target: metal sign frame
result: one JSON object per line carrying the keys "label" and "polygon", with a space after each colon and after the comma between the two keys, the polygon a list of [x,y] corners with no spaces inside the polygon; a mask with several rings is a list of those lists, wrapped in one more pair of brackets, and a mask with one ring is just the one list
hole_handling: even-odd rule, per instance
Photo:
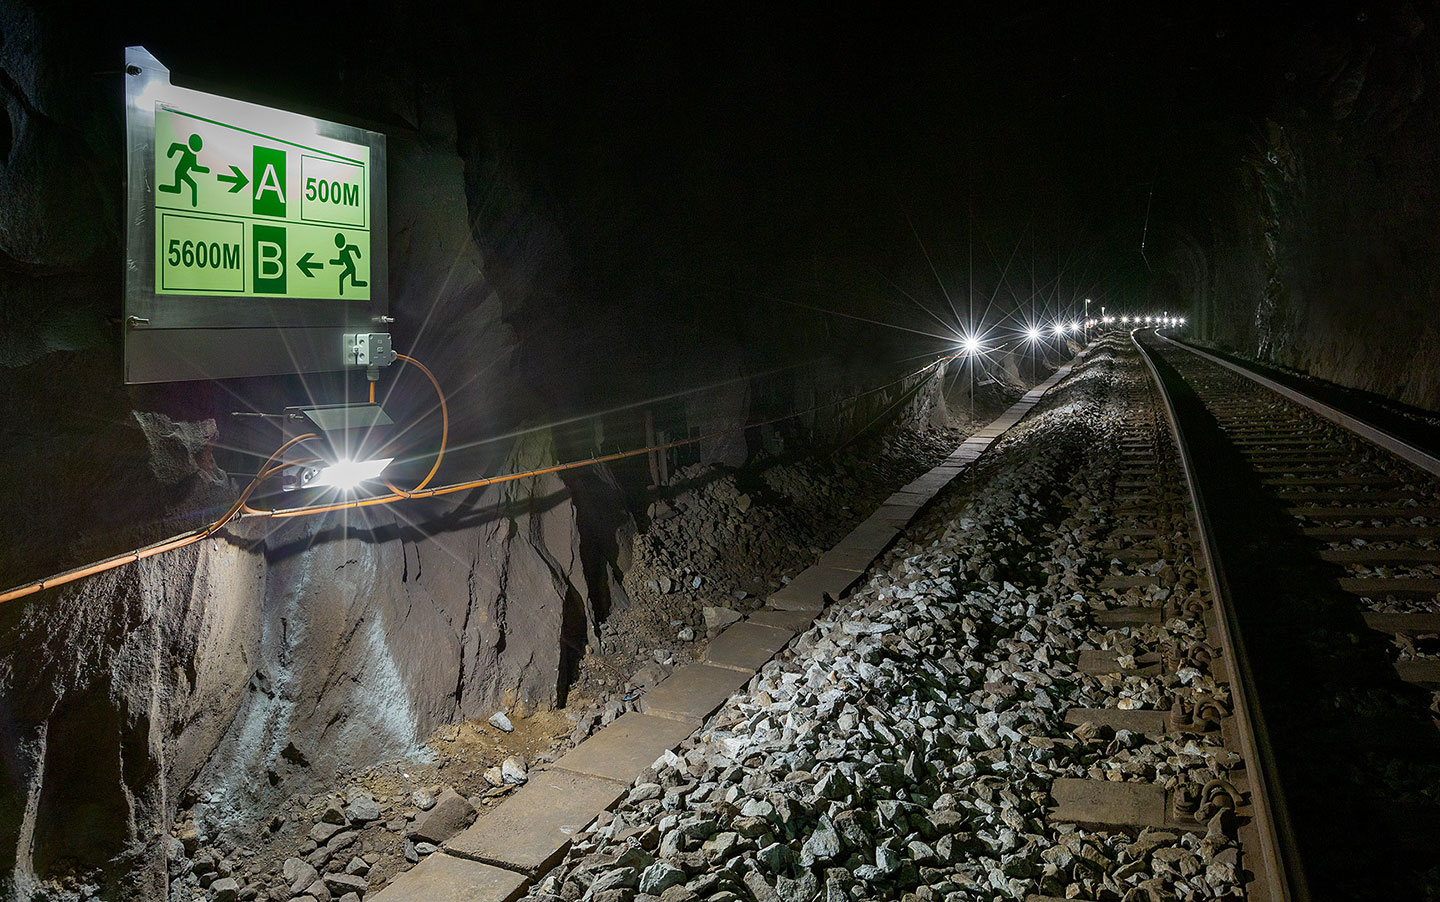
{"label": "metal sign frame", "polygon": [[[346,334],[383,332],[388,319],[388,249],[386,195],[386,146],[384,134],[171,85],[169,70],[142,47],[126,48],[127,208],[124,308],[124,381],[129,384],[332,371],[350,368],[342,348]],[[369,149],[369,299],[250,295],[227,297],[156,292],[155,130],[158,107],[209,117],[224,123],[264,121],[267,135],[363,145]]]}

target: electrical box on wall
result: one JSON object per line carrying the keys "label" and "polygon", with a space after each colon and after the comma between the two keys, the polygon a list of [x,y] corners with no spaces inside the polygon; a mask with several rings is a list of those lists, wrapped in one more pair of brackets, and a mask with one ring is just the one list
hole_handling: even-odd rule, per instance
{"label": "electrical box on wall", "polygon": [[[169,71],[142,47],[126,49],[127,205],[124,368],[127,384],[326,371],[387,365],[394,360],[383,325],[388,322],[385,138],[383,134],[171,85]],[[364,339],[364,362],[356,362],[356,338]]]}

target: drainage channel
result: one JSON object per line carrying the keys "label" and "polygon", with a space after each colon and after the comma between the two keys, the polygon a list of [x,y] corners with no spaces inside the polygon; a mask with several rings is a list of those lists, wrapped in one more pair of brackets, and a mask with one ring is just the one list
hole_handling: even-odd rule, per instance
{"label": "drainage channel", "polygon": [[995,441],[1028,415],[1048,392],[1067,377],[1079,358],[1027,393],[1006,412],[962,443],[945,462],[896,492],[881,507],[813,565],[768,599],[765,607],[725,630],[709,644],[704,662],[680,668],[645,694],[640,711],[627,713],[594,734],[549,767],[532,773],[525,786],[373,897],[378,902],[465,900],[469,902],[504,902],[519,898],[565,856],[574,838],[629,794],[637,777],[692,736],[732,695],[743,692],[762,667],[810,626],[829,604],[845,595],[923,507],[979,458]]}
{"label": "drainage channel", "polygon": [[1323,898],[1440,898],[1440,789],[1440,546],[1440,489],[1435,476],[1440,462],[1320,403],[1157,335],[1137,335],[1172,395],[1209,514],[1217,559],[1225,564],[1236,629],[1249,649],[1249,676],[1268,745],[1264,750],[1290,816],[1278,829],[1294,872],[1303,872]]}

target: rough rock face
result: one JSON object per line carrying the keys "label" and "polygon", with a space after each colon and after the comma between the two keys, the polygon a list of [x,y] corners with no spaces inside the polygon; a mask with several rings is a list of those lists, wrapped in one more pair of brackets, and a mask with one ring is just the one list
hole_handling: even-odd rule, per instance
{"label": "rough rock face", "polygon": [[1277,83],[1261,87],[1276,98],[1247,151],[1212,194],[1209,233],[1183,239],[1185,247],[1164,264],[1192,312],[1193,334],[1234,351],[1429,409],[1440,409],[1440,320],[1434,314],[1440,295],[1432,275],[1440,261],[1440,209],[1432,149],[1440,135],[1436,23],[1433,8],[1396,2],[1350,14],[1356,18],[1313,25],[1294,36],[1292,46],[1275,48]]}
{"label": "rough rock face", "polygon": [[[239,810],[333,782],[336,769],[406,752],[439,722],[561,702],[574,664],[595,636],[595,618],[624,603],[622,559],[635,525],[624,505],[644,474],[596,472],[566,483],[555,478],[357,517],[240,524],[223,537],[0,608],[0,894],[29,898],[32,880],[72,875],[102,883],[106,898],[162,898],[167,852],[159,844],[191,784],[207,788],[194,807],[201,833],[223,829]],[[242,386],[189,385],[130,388],[118,384],[121,143],[111,83],[94,80],[94,59],[114,49],[73,48],[61,14],[12,5],[0,12],[0,90],[9,115],[0,174],[0,415],[7,425],[0,510],[19,515],[0,524],[0,583],[6,587],[179,532],[216,516],[238,488],[215,455],[233,440],[234,389],[253,390],[271,411],[322,380],[249,380]],[[353,90],[373,92],[389,133],[391,292],[396,342],[444,375],[455,436],[506,438],[449,455],[454,474],[496,472],[580,456],[573,434],[518,431],[556,417],[555,408],[519,386],[546,369],[578,383],[562,353],[532,340],[524,366],[516,361],[515,311],[543,339],[555,320],[590,321],[583,299],[564,298],[554,282],[566,263],[564,242],[518,191],[514,175],[477,151],[462,160],[451,101],[373,63]],[[786,394],[761,397],[737,375],[756,369],[720,354],[712,379],[731,382],[690,401],[682,419],[700,429],[779,412],[886,381],[846,369],[786,376]],[[769,435],[833,441],[906,406],[898,389],[774,428]],[[388,409],[425,449],[439,436],[426,383],[399,369]],[[755,451],[750,435],[711,442],[690,459],[737,464]],[[62,186],[47,180],[58,168],[81,175]],[[933,395],[921,391],[910,407],[932,407]]]}
{"label": "rough rock face", "polygon": [[13,893],[25,898],[30,874],[50,874],[75,862],[159,860],[160,868],[112,874],[138,896],[160,897],[164,887],[163,855],[157,855],[157,828],[168,828],[177,790],[203,765],[241,699],[250,670],[246,649],[259,631],[261,611],[254,603],[266,584],[262,557],[225,540],[155,558],[96,578],[51,599],[7,631],[7,653],[0,660],[0,697],[5,700],[4,784],[13,789],[0,797],[1,867],[14,873]]}
{"label": "rough rock face", "polygon": [[215,751],[200,782],[213,790],[196,810],[200,831],[211,833],[297,791],[328,784],[342,768],[412,752],[422,736],[444,721],[482,715],[499,704],[521,708],[552,705],[566,687],[564,636],[576,635],[582,650],[591,618],[579,555],[574,513],[557,478],[547,477],[501,514],[493,505],[498,492],[458,509],[437,505],[422,519],[416,510],[375,515],[367,526],[316,519],[279,530],[266,541],[268,587],[257,633],[248,649],[254,672],[233,724]]}

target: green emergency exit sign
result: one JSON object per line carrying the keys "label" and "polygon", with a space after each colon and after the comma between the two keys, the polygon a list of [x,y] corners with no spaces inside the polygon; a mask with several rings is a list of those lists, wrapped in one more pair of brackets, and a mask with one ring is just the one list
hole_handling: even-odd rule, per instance
{"label": "green emergency exit sign", "polygon": [[370,299],[371,246],[371,163],[369,146],[326,139],[327,149],[271,135],[239,123],[222,121],[163,104],[155,109],[154,152],[155,293],[198,296],[243,296],[365,300]]}

